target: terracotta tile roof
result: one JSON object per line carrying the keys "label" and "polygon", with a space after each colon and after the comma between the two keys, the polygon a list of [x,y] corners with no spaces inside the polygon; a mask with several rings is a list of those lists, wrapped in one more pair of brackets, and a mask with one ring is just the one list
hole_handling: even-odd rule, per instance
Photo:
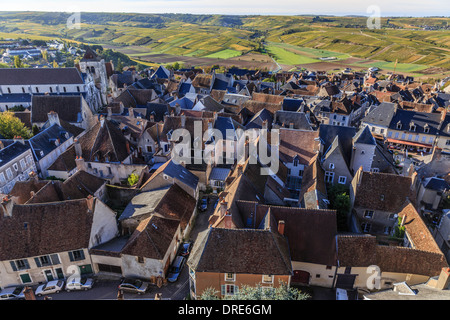
{"label": "terracotta tile roof", "polygon": [[253,92],[252,96],[252,100],[254,101],[266,103],[277,104],[282,104],[285,97],[283,96],[277,95],[265,94],[261,93]]}
{"label": "terracotta tile roof", "polygon": [[420,250],[438,253],[439,254],[443,254],[436,242],[433,236],[424,222],[416,210],[411,202],[406,201],[402,209],[398,214],[401,218],[405,217],[404,225],[408,238],[412,244],[413,248]]}
{"label": "terracotta tile roof", "polygon": [[201,238],[201,243],[191,255],[188,264],[197,272],[208,272],[258,274],[285,275],[292,275],[292,269],[287,242],[285,238],[274,232],[267,230],[210,228],[204,238]]}
{"label": "terracotta tile roof", "polygon": [[[319,131],[307,131],[288,129],[280,128],[279,132],[280,134],[280,142],[279,146],[280,160],[286,163],[290,163],[293,161],[294,157],[298,156],[300,164],[307,165],[309,164],[312,158],[316,155],[319,150],[320,143],[317,138],[319,137]],[[273,145],[273,141],[269,143]]]}
{"label": "terracotta tile roof", "polygon": [[9,194],[13,199],[15,203],[20,204],[24,204],[32,197],[32,193],[36,193],[51,181],[45,180],[39,180],[31,179],[27,181],[17,181],[12,189]]}
{"label": "terracotta tile roof", "polygon": [[90,195],[94,195],[95,192],[105,184],[105,180],[81,170],[77,172],[63,182],[59,181],[51,181],[36,192],[34,196],[29,199],[25,204],[44,203],[78,199],[86,198]]}
{"label": "terracotta tile roof", "polygon": [[179,221],[175,220],[167,219],[152,215],[152,216],[142,221],[133,233],[120,253],[134,256],[150,258],[161,260],[163,259],[170,245],[179,226]]}
{"label": "terracotta tile roof", "polygon": [[4,261],[8,260],[24,258],[85,248],[88,249],[93,219],[93,213],[88,208],[88,204],[86,199],[59,202],[28,205],[14,205],[11,217],[5,217],[3,213],[0,216],[0,228],[2,231],[0,234],[0,260]]}
{"label": "terracotta tile roof", "polygon": [[192,86],[197,87],[195,88],[199,87],[208,88],[208,90],[211,86],[212,79],[212,75],[210,74],[197,74],[193,80],[192,81]]}
{"label": "terracotta tile roof", "polygon": [[282,105],[278,103],[273,103],[263,102],[252,100],[248,100],[242,104],[241,109],[241,110],[245,108],[249,111],[254,114],[256,114],[262,110],[265,109],[269,111],[272,115],[277,111],[282,109]]}
{"label": "terracotta tile roof", "polygon": [[394,174],[386,173],[382,173],[362,172],[355,191],[355,198],[354,207],[366,208],[369,209],[395,213],[399,212],[408,198],[413,202],[415,198],[412,186],[413,182],[411,178]]}
{"label": "terracotta tile roof", "polygon": [[373,265],[379,266],[382,272],[389,272],[413,274],[429,276],[435,276],[440,274],[441,268],[448,266],[445,257],[442,253],[433,252],[403,247],[394,246],[378,245],[375,236],[350,236],[340,235],[338,238],[338,255],[340,267],[366,267]]}
{"label": "terracotta tile roof", "polygon": [[76,123],[81,122],[82,118],[81,116],[82,110],[82,99],[83,99],[81,95],[74,96],[56,95],[32,95],[32,104],[31,119],[32,123],[37,123],[46,122],[48,119],[48,113],[52,111],[56,112],[61,119],[71,123]]}
{"label": "terracotta tile roof", "polygon": [[[272,216],[277,223],[281,220],[285,222],[284,235],[288,241],[291,259],[292,261],[316,263],[326,265],[336,265],[336,212],[332,210],[309,209],[292,207],[273,206],[262,204],[252,201],[243,201],[241,200],[237,202],[237,207],[244,220],[250,219],[252,227],[257,228],[265,218],[269,209]],[[251,218],[253,214],[254,222]]]}

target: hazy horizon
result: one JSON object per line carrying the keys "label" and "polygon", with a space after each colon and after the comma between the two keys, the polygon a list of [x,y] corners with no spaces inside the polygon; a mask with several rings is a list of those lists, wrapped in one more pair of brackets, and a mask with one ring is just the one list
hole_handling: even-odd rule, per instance
{"label": "hazy horizon", "polygon": [[156,14],[162,14],[167,13],[209,15],[213,14],[222,15],[239,15],[292,16],[310,15],[347,16],[369,16],[374,13],[369,8],[375,5],[379,10],[380,17],[411,17],[415,18],[436,17],[450,17],[442,13],[450,12],[450,2],[446,0],[430,0],[426,2],[414,0],[399,0],[394,2],[390,0],[378,0],[374,1],[362,0],[358,1],[342,0],[321,0],[309,1],[299,0],[295,1],[289,0],[279,0],[275,2],[270,0],[249,0],[244,3],[238,0],[230,0],[224,3],[218,3],[205,0],[102,0],[96,1],[86,0],[64,1],[46,0],[40,1],[24,0],[19,3],[10,2],[2,4],[0,11],[7,12],[78,12]]}

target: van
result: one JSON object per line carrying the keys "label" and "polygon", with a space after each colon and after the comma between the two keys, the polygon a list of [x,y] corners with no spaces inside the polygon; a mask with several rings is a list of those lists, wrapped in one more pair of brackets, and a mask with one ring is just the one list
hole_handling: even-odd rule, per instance
{"label": "van", "polygon": [[170,269],[170,271],[167,279],[169,282],[173,282],[177,281],[182,269],[184,265],[186,260],[185,257],[179,256],[177,256]]}

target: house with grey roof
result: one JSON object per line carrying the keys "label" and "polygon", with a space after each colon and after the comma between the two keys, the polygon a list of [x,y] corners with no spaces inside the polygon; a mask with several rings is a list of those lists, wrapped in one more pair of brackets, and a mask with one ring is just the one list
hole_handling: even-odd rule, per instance
{"label": "house with grey roof", "polygon": [[16,182],[28,180],[31,173],[38,171],[35,163],[30,145],[28,142],[21,138],[17,138],[11,141],[0,141],[0,194],[8,194],[13,188]]}
{"label": "house with grey roof", "polygon": [[72,145],[74,141],[73,139],[73,135],[64,129],[60,124],[58,114],[51,112],[48,115],[49,127],[39,133],[28,140],[34,157],[39,175],[43,178],[48,177],[48,169],[58,157]]}
{"label": "house with grey roof", "polygon": [[394,103],[386,102],[382,102],[380,105],[372,107],[367,114],[362,120],[361,126],[369,125],[370,130],[373,134],[377,134],[386,138],[388,129],[395,114],[398,106]]}

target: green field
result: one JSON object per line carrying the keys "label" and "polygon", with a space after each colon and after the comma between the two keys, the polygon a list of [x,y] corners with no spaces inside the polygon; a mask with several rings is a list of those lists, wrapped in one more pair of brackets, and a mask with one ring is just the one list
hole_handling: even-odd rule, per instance
{"label": "green field", "polygon": [[243,53],[240,51],[230,49],[226,49],[215,53],[204,56],[205,57],[209,58],[213,58],[226,59],[234,57],[239,56]]}

